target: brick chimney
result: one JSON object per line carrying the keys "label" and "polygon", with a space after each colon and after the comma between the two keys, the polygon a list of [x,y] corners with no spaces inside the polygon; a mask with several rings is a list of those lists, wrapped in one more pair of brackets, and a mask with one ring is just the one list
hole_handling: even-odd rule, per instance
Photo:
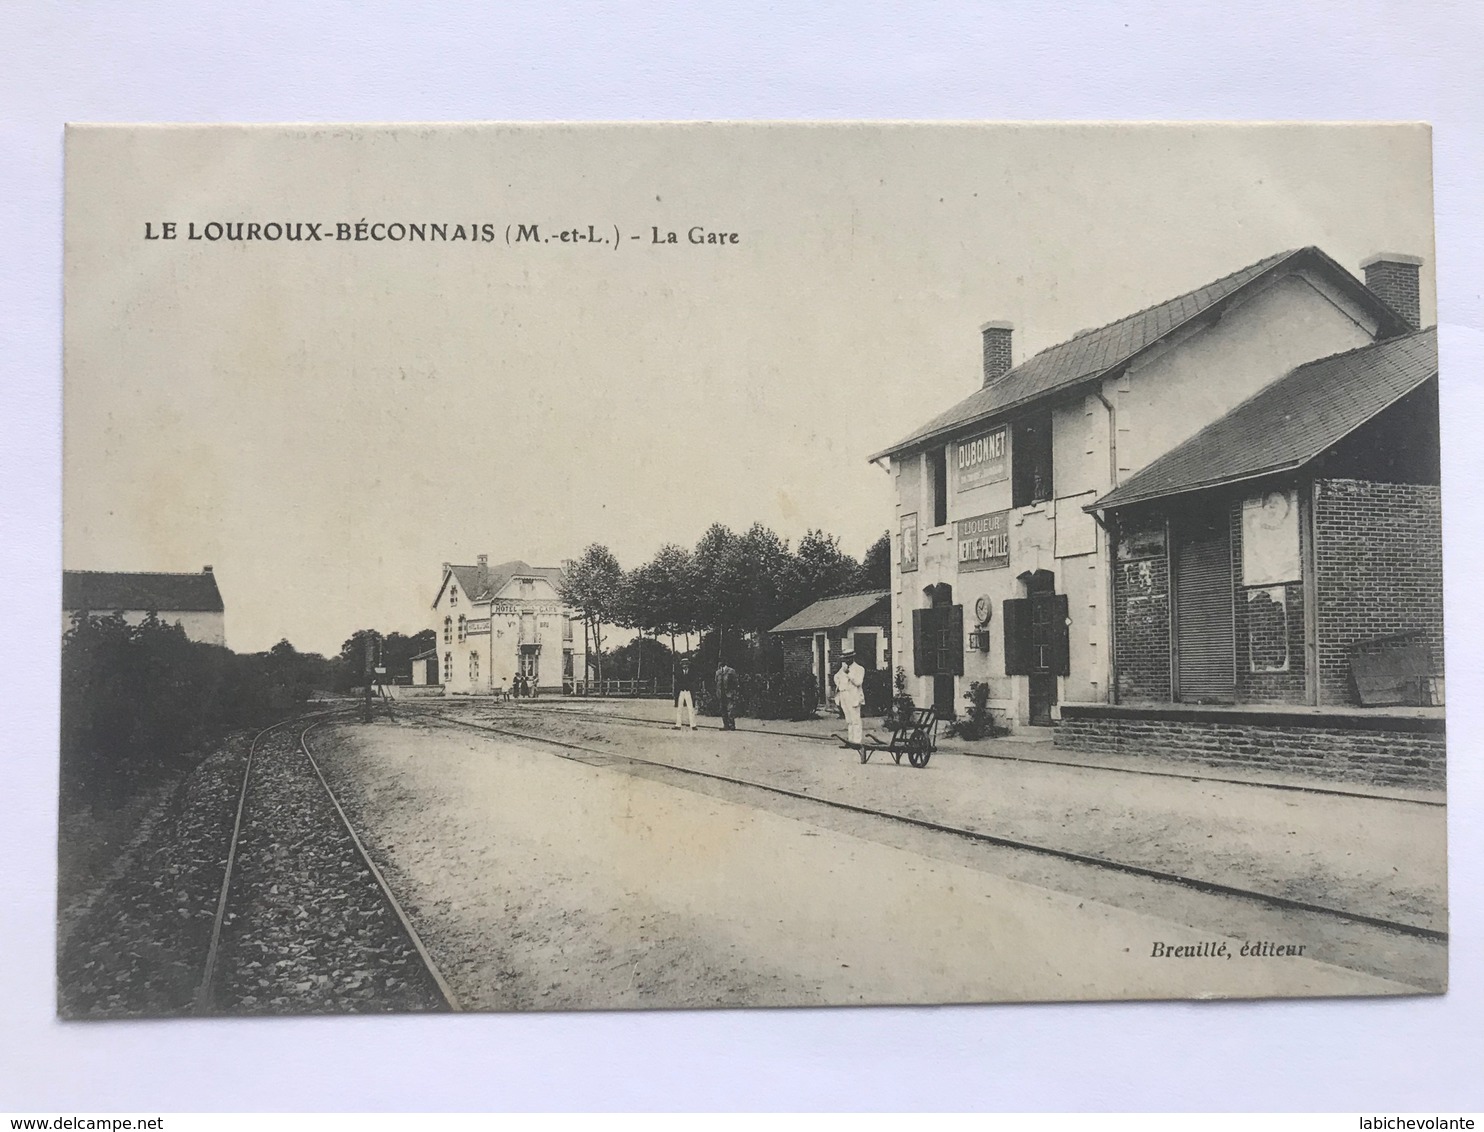
{"label": "brick chimney", "polygon": [[1002,376],[1012,368],[1012,341],[1013,323],[992,320],[981,327],[983,346],[983,385],[987,386]]}
{"label": "brick chimney", "polygon": [[1398,253],[1379,253],[1368,258],[1360,264],[1365,275],[1366,286],[1406,320],[1413,329],[1420,328],[1420,297],[1419,270],[1423,260],[1415,256]]}

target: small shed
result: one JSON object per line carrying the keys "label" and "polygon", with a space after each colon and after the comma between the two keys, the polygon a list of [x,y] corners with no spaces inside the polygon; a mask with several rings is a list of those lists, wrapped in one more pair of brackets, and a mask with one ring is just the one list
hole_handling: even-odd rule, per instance
{"label": "small shed", "polygon": [[832,672],[845,648],[854,648],[858,662],[868,671],[890,670],[890,641],[888,633],[891,606],[889,591],[873,590],[828,597],[815,602],[773,628],[771,632],[781,640],[785,671],[806,670],[814,674],[820,702],[827,703],[833,700]]}
{"label": "small shed", "polygon": [[411,660],[411,681],[414,686],[435,686],[440,684],[438,666],[437,649],[429,649],[414,656]]}

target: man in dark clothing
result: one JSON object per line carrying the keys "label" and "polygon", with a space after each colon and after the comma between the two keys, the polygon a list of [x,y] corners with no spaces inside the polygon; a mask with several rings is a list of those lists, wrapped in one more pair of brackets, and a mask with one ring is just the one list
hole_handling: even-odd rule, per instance
{"label": "man in dark clothing", "polygon": [[735,730],[734,710],[739,689],[739,677],[735,670],[723,662],[715,672],[715,686],[724,730]]}

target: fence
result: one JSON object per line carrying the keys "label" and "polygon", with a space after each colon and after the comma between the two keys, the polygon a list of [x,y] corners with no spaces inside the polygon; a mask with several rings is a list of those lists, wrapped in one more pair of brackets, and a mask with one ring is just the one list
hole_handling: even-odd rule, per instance
{"label": "fence", "polygon": [[610,697],[638,697],[671,696],[672,686],[669,678],[631,679],[582,680],[564,683],[564,693],[579,696]]}

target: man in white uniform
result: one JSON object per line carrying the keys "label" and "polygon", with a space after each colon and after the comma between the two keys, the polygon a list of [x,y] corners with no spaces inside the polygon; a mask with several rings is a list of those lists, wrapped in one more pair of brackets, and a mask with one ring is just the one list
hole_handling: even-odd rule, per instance
{"label": "man in white uniform", "polygon": [[862,707],[864,702],[863,684],[866,670],[856,662],[853,650],[847,650],[842,655],[842,663],[834,678],[837,705],[842,709],[846,720],[848,741],[853,745],[860,745],[863,741]]}

